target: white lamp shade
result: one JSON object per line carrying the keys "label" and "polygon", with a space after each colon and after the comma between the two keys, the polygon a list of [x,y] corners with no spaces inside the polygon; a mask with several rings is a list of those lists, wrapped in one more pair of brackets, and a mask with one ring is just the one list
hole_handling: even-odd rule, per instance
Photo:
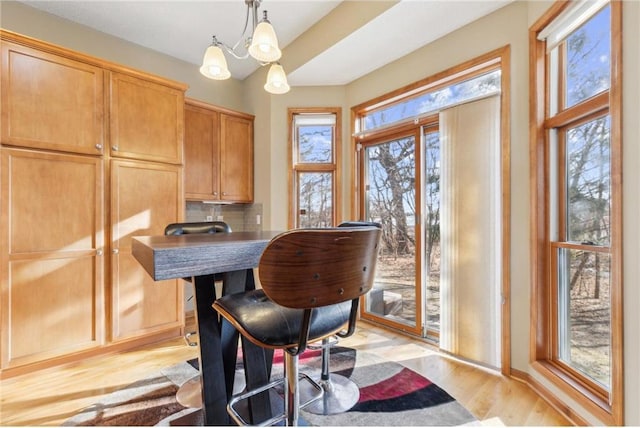
{"label": "white lamp shade", "polygon": [[288,84],[286,75],[283,68],[280,64],[272,64],[269,70],[267,77],[267,81],[263,88],[268,92],[274,94],[282,94],[286,93],[290,90],[290,86]]}
{"label": "white lamp shade", "polygon": [[282,53],[278,46],[278,42],[277,37],[273,28],[269,22],[265,20],[259,23],[256,27],[252,37],[252,42],[248,50],[250,55],[258,61],[266,63],[277,61],[281,57]]}
{"label": "white lamp shade", "polygon": [[228,79],[231,75],[227,65],[226,59],[220,47],[212,45],[207,48],[204,56],[202,65],[200,69],[201,74],[211,79],[220,80]]}

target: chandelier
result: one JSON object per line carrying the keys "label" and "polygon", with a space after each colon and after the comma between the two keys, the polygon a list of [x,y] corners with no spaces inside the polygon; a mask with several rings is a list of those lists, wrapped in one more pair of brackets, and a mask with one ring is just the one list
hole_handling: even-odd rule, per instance
{"label": "chandelier", "polygon": [[[278,41],[274,30],[267,18],[267,10],[263,14],[263,18],[258,24],[258,11],[261,0],[244,0],[247,7],[244,29],[239,39],[233,46],[229,46],[217,40],[214,34],[212,43],[206,50],[200,70],[201,74],[211,79],[220,80],[228,79],[231,75],[222,49],[235,58],[240,59],[254,58],[262,66],[270,65],[264,89],[268,92],[274,94],[284,94],[290,90],[283,67],[277,62],[280,58],[282,53],[278,46]],[[250,20],[252,23],[251,34],[248,34]]]}

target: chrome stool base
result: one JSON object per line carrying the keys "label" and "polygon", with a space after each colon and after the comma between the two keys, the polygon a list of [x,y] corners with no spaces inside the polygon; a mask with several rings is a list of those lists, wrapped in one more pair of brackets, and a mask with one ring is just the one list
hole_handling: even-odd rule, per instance
{"label": "chrome stool base", "polygon": [[[176,401],[183,406],[189,408],[202,408],[202,392],[201,379],[200,375],[196,375],[181,385],[176,394]],[[235,375],[233,394],[241,393],[245,388],[246,383],[242,372],[237,371]]]}
{"label": "chrome stool base", "polygon": [[322,380],[318,382],[322,387],[324,391],[323,397],[303,408],[307,412],[319,415],[328,415],[346,412],[350,409],[358,402],[360,394],[358,386],[351,380],[344,376],[332,373],[329,380]]}
{"label": "chrome stool base", "polygon": [[200,375],[197,375],[181,385],[176,394],[176,401],[183,406],[187,408],[202,408],[202,392]]}
{"label": "chrome stool base", "polygon": [[329,364],[330,360],[330,348],[339,342],[336,336],[332,336],[323,339],[321,345],[310,345],[308,349],[321,349],[321,354],[322,358],[320,379],[317,382],[322,386],[324,393],[321,399],[305,407],[305,411],[313,414],[322,415],[328,415],[342,413],[347,411],[353,407],[358,401],[360,396],[359,387],[350,379],[344,376],[336,374],[330,372]]}

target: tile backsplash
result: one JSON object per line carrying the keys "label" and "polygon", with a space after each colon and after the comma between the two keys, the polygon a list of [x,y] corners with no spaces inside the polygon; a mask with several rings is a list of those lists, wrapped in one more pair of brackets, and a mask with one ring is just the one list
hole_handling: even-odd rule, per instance
{"label": "tile backsplash", "polygon": [[262,230],[262,204],[212,204],[200,202],[186,201],[185,221],[190,222],[197,222],[206,221],[209,215],[213,221],[219,220],[227,223],[231,227],[232,231],[258,231]]}

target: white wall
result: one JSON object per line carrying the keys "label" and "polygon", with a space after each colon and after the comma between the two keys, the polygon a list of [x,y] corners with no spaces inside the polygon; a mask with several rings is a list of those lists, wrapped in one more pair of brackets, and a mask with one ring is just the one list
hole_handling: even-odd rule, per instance
{"label": "white wall", "polygon": [[640,122],[640,86],[638,77],[640,73],[640,3],[636,1],[625,1],[623,5],[623,211],[623,273],[624,289],[623,293],[624,313],[625,425],[640,426],[640,284],[640,225],[638,221],[640,210]]}

